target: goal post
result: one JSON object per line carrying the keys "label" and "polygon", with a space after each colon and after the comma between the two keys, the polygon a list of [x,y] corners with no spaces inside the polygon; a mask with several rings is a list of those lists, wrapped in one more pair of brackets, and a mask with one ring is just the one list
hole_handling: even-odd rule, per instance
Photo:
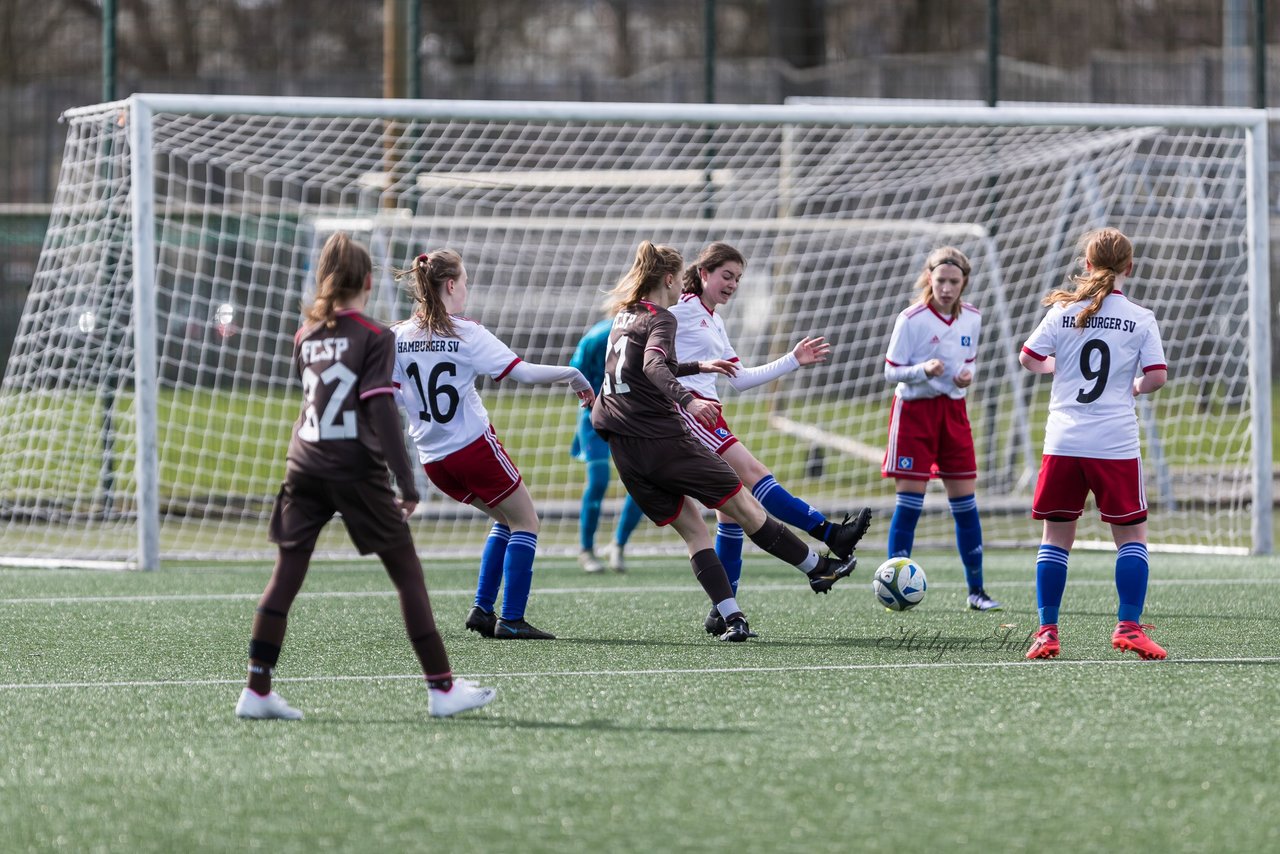
{"label": "goal post", "polygon": [[[1017,369],[1017,349],[1044,311],[1039,298],[1071,274],[1077,241],[1089,228],[1113,224],[1133,237],[1138,258],[1131,294],[1156,312],[1171,360],[1171,383],[1141,407],[1155,547],[1234,554],[1272,551],[1269,305],[1265,111],[1219,109],[542,103],[137,95],[67,112],[68,142],[49,230],[0,395],[0,563],[157,567],[163,561],[266,557],[265,526],[300,397],[289,356],[319,242],[332,230],[352,230],[373,249],[378,281],[369,313],[388,322],[408,315],[410,303],[389,277],[419,252],[448,245],[461,252],[474,284],[467,311],[530,361],[565,363],[643,238],[673,244],[690,261],[707,241],[727,240],[748,258],[741,289],[722,312],[745,364],[761,364],[809,334],[832,340],[832,359],[745,394],[726,393],[728,423],[788,489],[832,515],[868,502],[882,511],[868,548],[881,549],[894,489],[878,472],[892,389],[883,380],[883,357],[895,315],[909,303],[925,254],[945,242],[960,246],[975,263],[967,298],[983,310],[983,339],[969,408],[979,452],[979,504],[989,545],[1028,545],[1039,539],[1027,512],[1047,406],[1047,384]],[[485,383],[481,393],[544,518],[540,541],[548,552],[576,549],[578,502],[586,472],[567,453],[577,413],[564,389]],[[427,489],[413,531],[423,554],[478,554],[485,517]],[[943,499],[930,495],[916,542],[949,547],[952,537]],[[331,525],[318,547],[320,556],[353,556],[340,525]],[[678,549],[676,539],[646,525],[635,536],[640,549]],[[1087,512],[1080,542],[1107,542],[1106,531]],[[616,509],[622,494],[615,478],[607,505]]]}

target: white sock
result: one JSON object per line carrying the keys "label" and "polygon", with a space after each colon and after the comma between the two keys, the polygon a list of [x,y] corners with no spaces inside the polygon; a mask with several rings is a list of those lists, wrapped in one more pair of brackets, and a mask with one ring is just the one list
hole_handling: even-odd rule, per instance
{"label": "white sock", "polygon": [[716,607],[722,618],[726,619],[731,615],[737,613],[741,610],[736,602],[735,598],[731,597],[716,604]]}

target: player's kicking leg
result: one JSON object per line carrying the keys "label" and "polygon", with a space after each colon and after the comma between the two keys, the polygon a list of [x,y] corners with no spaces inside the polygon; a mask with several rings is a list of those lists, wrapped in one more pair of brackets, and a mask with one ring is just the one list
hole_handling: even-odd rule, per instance
{"label": "player's kicking leg", "polygon": [[750,453],[742,442],[730,439],[728,444],[713,448],[735,471],[767,513],[779,521],[800,529],[827,546],[834,554],[843,559],[851,557],[854,549],[869,527],[872,511],[865,507],[851,517],[847,515],[842,523],[832,523],[817,509],[804,500],[792,494],[778,482],[772,473]]}
{"label": "player's kicking leg", "polygon": [[812,590],[816,593],[827,593],[837,581],[850,575],[857,565],[857,559],[852,554],[846,558],[820,556],[779,522],[766,514],[760,503],[744,491],[739,491],[723,504],[719,509],[738,523],[757,546],[775,557],[794,566],[806,575]]}

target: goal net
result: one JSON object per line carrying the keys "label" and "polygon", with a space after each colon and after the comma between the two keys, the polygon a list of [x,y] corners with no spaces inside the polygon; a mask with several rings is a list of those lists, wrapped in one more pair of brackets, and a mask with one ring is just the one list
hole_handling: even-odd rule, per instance
{"label": "goal net", "polygon": [[[1044,311],[1039,300],[1073,271],[1079,238],[1091,228],[1113,224],[1134,238],[1137,268],[1126,293],[1158,315],[1171,368],[1169,386],[1140,405],[1153,544],[1189,550],[1270,551],[1271,482],[1263,114],[1250,111],[589,104],[292,99],[146,95],[68,112],[66,152],[48,235],[0,393],[0,559],[19,563],[155,565],[162,559],[259,558],[274,553],[264,532],[302,396],[289,356],[320,244],[336,229],[350,232],[371,247],[378,272],[369,314],[389,322],[407,316],[412,306],[390,276],[420,252],[447,246],[462,253],[472,282],[468,312],[529,361],[565,364],[643,238],[673,244],[690,260],[711,240],[729,241],[747,256],[746,275],[723,316],[744,364],[762,364],[807,335],[825,335],[834,346],[830,361],[724,401],[732,429],[789,490],[831,515],[869,503],[880,511],[865,551],[881,552],[895,489],[879,475],[892,392],[882,373],[894,316],[913,300],[916,276],[931,248],[955,244],[974,261],[967,297],[984,311],[978,377],[968,400],[979,456],[979,503],[988,545],[1037,543],[1039,530],[1028,514],[1046,415],[1048,381],[1020,371],[1016,353]],[[500,436],[522,472],[544,519],[540,541],[546,551],[575,549],[584,468],[569,456],[577,402],[565,389],[486,383],[480,390]],[[479,554],[487,525],[483,516],[427,487],[414,534],[423,554]],[[927,500],[916,543],[949,548],[953,538],[944,494],[935,486]],[[633,541],[639,549],[679,549],[675,535],[644,523]],[[339,524],[329,526],[317,553],[340,558],[355,554]],[[622,493],[615,477],[598,538],[606,543]],[[1091,510],[1081,528],[1082,541],[1110,539]]]}

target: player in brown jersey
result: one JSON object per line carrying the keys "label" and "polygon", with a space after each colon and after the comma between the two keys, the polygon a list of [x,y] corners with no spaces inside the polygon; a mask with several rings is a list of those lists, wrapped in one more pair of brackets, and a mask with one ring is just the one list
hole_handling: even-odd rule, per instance
{"label": "player in brown jersey", "polygon": [[[273,509],[268,536],[278,547],[277,562],[254,617],[249,648],[249,678],[234,711],[239,718],[300,720],[303,715],[272,690],[272,678],[285,634],[288,611],[303,583],[319,533],[338,512],[360,554],[377,553],[396,587],[408,635],[427,681],[429,714],[440,717],[484,706],[494,698],[496,691],[453,676],[445,647],[436,626],[421,567],[406,520],[419,501],[393,395],[394,334],[362,314],[373,285],[369,252],[341,232],[326,241],[317,266],[317,296],[295,338],[294,361],[302,380],[304,404],[287,450],[286,476]],[[402,499],[395,498],[387,468],[394,474]]]}
{"label": "player in brown jersey", "polygon": [[721,359],[680,364],[675,361],[676,319],[667,309],[678,297],[683,261],[677,250],[645,241],[639,246],[631,269],[610,293],[616,313],[606,353],[605,379],[593,410],[592,426],[609,444],[618,472],[628,491],[648,517],[660,526],[671,524],[686,542],[694,573],[725,624],[717,636],[724,641],[744,641],[754,635],[738,605],[699,508],[684,499],[690,497],[735,519],[758,547],[805,572],[814,591],[825,594],[836,581],[852,573],[857,558],[835,559],[818,555],[785,526],[768,516],[760,504],[743,486],[733,468],[691,436],[675,407],[680,407],[699,422],[712,427],[719,416],[719,403],[699,398],[677,381],[676,376],[710,372],[732,375],[734,363]]}

